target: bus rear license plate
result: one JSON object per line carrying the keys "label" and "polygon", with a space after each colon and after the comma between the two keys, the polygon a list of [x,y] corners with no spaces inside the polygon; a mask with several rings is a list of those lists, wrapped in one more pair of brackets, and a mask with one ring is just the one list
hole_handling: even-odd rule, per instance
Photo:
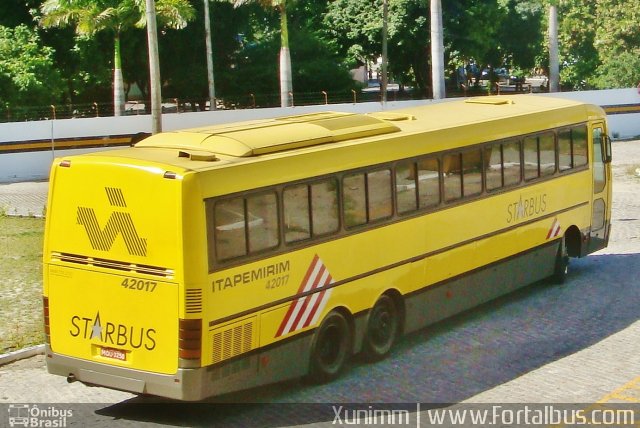
{"label": "bus rear license plate", "polygon": [[122,350],[110,348],[101,348],[100,351],[100,355],[103,357],[114,359],[122,361],[126,361],[126,352]]}

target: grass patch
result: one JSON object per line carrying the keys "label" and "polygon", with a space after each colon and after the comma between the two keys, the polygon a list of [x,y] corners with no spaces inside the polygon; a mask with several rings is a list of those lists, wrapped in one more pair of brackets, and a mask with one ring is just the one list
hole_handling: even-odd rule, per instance
{"label": "grass patch", "polygon": [[33,218],[11,217],[0,214],[0,354],[28,346],[44,343],[42,304],[42,257],[44,218]]}

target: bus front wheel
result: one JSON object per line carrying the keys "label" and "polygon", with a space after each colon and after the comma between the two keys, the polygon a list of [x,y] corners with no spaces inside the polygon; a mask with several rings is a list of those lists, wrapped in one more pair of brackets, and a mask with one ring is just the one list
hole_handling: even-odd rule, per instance
{"label": "bus front wheel", "polygon": [[398,336],[399,326],[398,309],[393,299],[387,295],[382,295],[377,301],[371,310],[368,317],[366,333],[364,339],[363,355],[369,361],[377,361],[387,356],[394,344]]}
{"label": "bus front wheel", "polygon": [[350,356],[351,338],[349,323],[342,313],[335,311],[331,311],[325,318],[316,332],[312,347],[309,374],[309,379],[314,382],[319,383],[326,382],[338,377],[344,368]]}
{"label": "bus front wheel", "polygon": [[556,256],[554,268],[554,272],[552,278],[553,282],[560,284],[565,282],[568,275],[569,258],[566,244],[565,243],[565,238],[562,238]]}

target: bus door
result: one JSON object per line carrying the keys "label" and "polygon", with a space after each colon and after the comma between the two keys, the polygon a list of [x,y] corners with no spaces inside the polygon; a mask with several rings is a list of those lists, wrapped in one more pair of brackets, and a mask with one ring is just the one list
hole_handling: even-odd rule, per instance
{"label": "bus door", "polygon": [[611,169],[610,165],[611,157],[611,147],[610,140],[606,134],[603,122],[597,122],[591,126],[591,142],[593,150],[593,189],[592,212],[591,227],[589,243],[589,253],[606,247],[608,242],[610,225],[611,181]]}

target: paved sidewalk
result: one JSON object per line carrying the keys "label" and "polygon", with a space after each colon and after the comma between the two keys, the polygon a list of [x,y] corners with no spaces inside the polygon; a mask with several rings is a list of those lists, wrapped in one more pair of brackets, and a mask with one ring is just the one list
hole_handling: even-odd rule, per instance
{"label": "paved sidewalk", "polygon": [[26,182],[6,184],[0,184],[0,213],[13,216],[43,217],[46,209],[48,186],[48,181],[40,182]]}

